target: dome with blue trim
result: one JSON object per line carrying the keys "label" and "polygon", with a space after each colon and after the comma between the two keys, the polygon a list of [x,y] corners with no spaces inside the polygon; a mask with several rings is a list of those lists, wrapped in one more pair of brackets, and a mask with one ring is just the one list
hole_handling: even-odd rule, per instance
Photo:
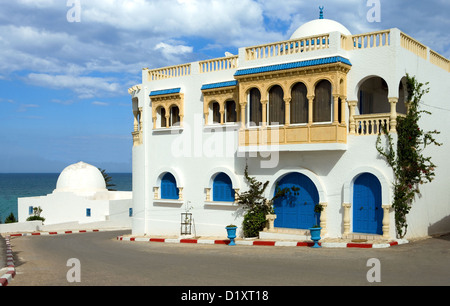
{"label": "dome with blue trim", "polygon": [[328,34],[332,32],[339,32],[345,35],[352,35],[350,31],[344,26],[338,22],[328,19],[323,19],[323,7],[319,7],[320,13],[319,19],[313,20],[306,23],[299,27],[292,35],[290,39],[296,39],[305,37],[314,36],[325,34]]}

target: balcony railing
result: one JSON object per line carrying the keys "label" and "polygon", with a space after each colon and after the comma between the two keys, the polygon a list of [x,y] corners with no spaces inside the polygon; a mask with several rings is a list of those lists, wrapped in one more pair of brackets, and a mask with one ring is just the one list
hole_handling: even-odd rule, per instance
{"label": "balcony railing", "polygon": [[324,35],[314,36],[296,39],[267,44],[250,47],[245,49],[246,56],[246,60],[251,60],[264,59],[279,56],[285,55],[305,52],[329,48],[329,34]]}
{"label": "balcony railing", "polygon": [[181,64],[183,65],[179,65],[167,67],[151,70],[148,71],[148,80],[150,81],[154,81],[158,80],[171,78],[175,77],[186,76],[191,74],[191,64]]}
{"label": "balcony railing", "polygon": [[233,56],[218,58],[199,62],[200,73],[204,73],[218,71],[232,69],[234,69],[238,67],[238,56],[236,55],[234,56]]}
{"label": "balcony railing", "polygon": [[[372,135],[383,134],[385,129],[390,132],[391,128],[391,113],[378,113],[376,114],[370,114],[356,115],[353,117],[355,122],[355,130],[353,134],[360,135],[360,136],[367,135]],[[404,117],[404,114],[397,114],[396,117]]]}
{"label": "balcony railing", "polygon": [[382,31],[373,32],[356,35],[349,36],[341,35],[341,48],[348,50],[363,49],[380,47],[387,46],[391,45],[391,35],[390,30],[384,30]]}

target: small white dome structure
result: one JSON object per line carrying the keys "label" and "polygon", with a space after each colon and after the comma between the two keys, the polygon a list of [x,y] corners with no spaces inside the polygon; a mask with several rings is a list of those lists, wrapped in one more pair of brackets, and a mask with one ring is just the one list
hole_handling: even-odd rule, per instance
{"label": "small white dome structure", "polygon": [[70,165],[63,170],[59,176],[56,186],[55,192],[63,192],[86,193],[93,193],[101,191],[107,191],[105,181],[103,176],[99,169],[89,164],[82,162]]}
{"label": "small white dome structure", "polygon": [[340,23],[333,20],[323,18],[323,7],[320,7],[320,15],[319,19],[313,20],[306,23],[299,27],[292,35],[290,39],[296,39],[304,37],[313,36],[324,34],[327,34],[333,32],[339,32],[345,35],[351,35],[351,32],[344,26]]}

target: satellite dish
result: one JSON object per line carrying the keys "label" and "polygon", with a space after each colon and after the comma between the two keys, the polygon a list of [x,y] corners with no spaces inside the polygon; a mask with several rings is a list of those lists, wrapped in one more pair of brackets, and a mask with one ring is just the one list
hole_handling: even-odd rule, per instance
{"label": "satellite dish", "polygon": [[225,56],[228,57],[235,56],[233,54],[229,52],[225,52]]}

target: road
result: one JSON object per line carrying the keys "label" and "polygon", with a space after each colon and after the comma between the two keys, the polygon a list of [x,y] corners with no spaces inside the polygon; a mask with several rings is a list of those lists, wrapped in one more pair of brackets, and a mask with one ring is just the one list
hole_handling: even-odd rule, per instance
{"label": "road", "polygon": [[[61,235],[12,237],[11,244],[15,259],[17,274],[9,286],[201,286],[256,286],[347,285],[351,286],[410,285],[450,285],[450,235],[382,249],[371,249],[327,248],[315,249],[304,247],[242,246],[182,244],[118,241],[116,237],[128,232],[112,231]],[[68,282],[67,273],[78,265],[66,265],[71,258],[79,259],[79,273],[69,274],[79,276],[79,282]],[[368,282],[367,274],[375,265],[367,265],[370,258],[378,259],[379,263],[376,273],[379,282]]]}

